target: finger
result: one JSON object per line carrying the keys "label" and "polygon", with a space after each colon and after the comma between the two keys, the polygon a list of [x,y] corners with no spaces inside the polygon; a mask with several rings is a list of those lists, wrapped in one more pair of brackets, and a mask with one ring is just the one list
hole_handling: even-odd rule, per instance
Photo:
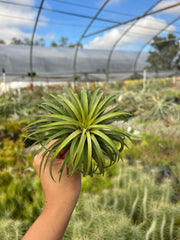
{"label": "finger", "polygon": [[[39,173],[40,163],[41,165],[42,156],[46,149],[48,149],[53,143],[57,141],[58,140],[53,140],[45,146],[47,147],[45,148],[39,153],[35,156],[34,160],[33,165],[37,173]],[[56,165],[56,168],[58,165],[62,165],[62,163],[64,160],[69,150],[69,147],[65,149],[60,152],[54,161],[53,165]],[[43,164],[42,165],[42,169],[43,167],[47,157],[48,153],[47,153],[44,158]],[[49,166],[50,162],[49,163],[48,161],[47,166]]]}
{"label": "finger", "polygon": [[[35,169],[37,173],[39,173],[39,169],[41,162],[43,153],[44,153],[46,149],[47,149],[56,141],[58,140],[53,140],[45,146],[47,147],[45,148],[34,157],[33,166]],[[48,154],[49,153],[47,153],[44,159],[45,161],[46,159],[46,158]]]}
{"label": "finger", "polygon": [[64,159],[66,156],[70,148],[68,148],[70,147],[66,148],[59,153],[57,157],[57,158],[62,159]]}

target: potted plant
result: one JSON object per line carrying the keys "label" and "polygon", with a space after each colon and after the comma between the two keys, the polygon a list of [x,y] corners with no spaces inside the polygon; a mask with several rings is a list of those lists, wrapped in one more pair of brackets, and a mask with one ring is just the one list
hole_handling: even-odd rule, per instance
{"label": "potted plant", "polygon": [[[67,149],[67,153],[63,163],[59,171],[59,179],[64,168],[66,166],[68,176],[79,170],[84,176],[88,175],[93,176],[94,173],[103,174],[105,168],[109,167],[118,161],[121,157],[121,152],[126,145],[125,140],[127,138],[131,138],[128,132],[127,132],[109,124],[115,121],[126,121],[131,115],[130,113],[120,110],[120,107],[115,104],[116,95],[104,96],[103,92],[99,89],[92,93],[83,89],[76,95],[71,88],[66,88],[67,96],[61,95],[48,95],[43,101],[41,105],[48,113],[41,116],[41,119],[36,121],[28,126],[28,131],[30,131],[29,137],[35,139],[35,144],[41,144],[40,151],[45,148],[45,150],[42,156],[40,172],[44,161],[44,169],[50,160],[50,174],[53,179],[52,166],[54,161],[60,152]],[[46,148],[47,144],[53,140],[56,140],[50,147]],[[70,165],[73,170],[69,172]]]}

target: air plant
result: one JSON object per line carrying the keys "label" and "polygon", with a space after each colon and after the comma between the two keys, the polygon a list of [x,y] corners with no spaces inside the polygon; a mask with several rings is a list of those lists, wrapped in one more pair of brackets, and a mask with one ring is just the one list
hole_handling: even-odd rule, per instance
{"label": "air plant", "polygon": [[167,101],[166,98],[159,99],[154,96],[153,95],[152,99],[154,103],[154,106],[152,106],[151,110],[143,115],[142,116],[144,120],[146,120],[150,119],[150,118],[154,120],[163,119],[169,122],[173,121],[171,120],[178,121],[180,118],[180,112],[178,104],[175,103],[171,101]]}
{"label": "air plant", "polygon": [[[46,97],[41,105],[49,113],[43,115],[41,119],[36,121],[28,126],[27,128],[30,132],[29,137],[34,139],[36,144],[41,144],[40,150],[45,149],[41,159],[40,171],[44,162],[44,170],[47,165],[48,160],[50,163],[50,174],[53,179],[52,169],[53,163],[56,158],[63,150],[67,152],[63,163],[59,170],[59,178],[60,180],[64,167],[66,166],[68,177],[75,173],[73,172],[80,171],[84,176],[88,175],[93,176],[94,173],[104,174],[105,168],[109,167],[118,161],[121,157],[121,152],[126,145],[125,140],[127,138],[131,139],[130,134],[123,130],[111,125],[109,125],[115,121],[126,121],[131,115],[130,113],[120,110],[120,106],[115,106],[116,95],[105,96],[99,89],[92,93],[83,89],[76,95],[71,88],[66,88],[67,97],[60,95],[55,96],[51,94]],[[51,146],[47,147],[45,146],[53,140],[55,140]],[[72,172],[68,171],[72,165]]]}

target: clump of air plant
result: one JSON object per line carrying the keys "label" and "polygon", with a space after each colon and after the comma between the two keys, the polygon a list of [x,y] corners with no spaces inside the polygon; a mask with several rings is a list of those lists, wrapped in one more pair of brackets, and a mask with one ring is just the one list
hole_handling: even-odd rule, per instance
{"label": "clump of air plant", "polygon": [[[80,91],[79,95],[75,94],[72,89],[66,88],[67,97],[60,95],[55,96],[51,94],[46,97],[41,105],[49,113],[41,116],[41,119],[29,125],[27,129],[31,132],[29,136],[35,140],[35,144],[41,144],[41,148],[40,151],[45,148],[42,158],[40,172],[44,161],[44,169],[46,166],[48,161],[50,161],[50,174],[53,179],[52,166],[54,161],[61,151],[68,149],[66,156],[62,165],[59,170],[60,179],[65,165],[69,176],[73,174],[77,171],[80,171],[84,176],[88,175],[93,176],[94,173],[104,174],[105,168],[109,167],[118,161],[121,157],[121,153],[126,145],[125,140],[127,138],[131,138],[129,133],[114,126],[109,125],[115,121],[126,121],[132,115],[129,113],[121,110],[119,106],[115,106],[116,95],[104,96],[104,93],[98,89],[92,94],[84,89]],[[53,140],[55,140],[53,144],[47,148],[45,146]],[[69,171],[70,166],[72,166],[73,171]]]}

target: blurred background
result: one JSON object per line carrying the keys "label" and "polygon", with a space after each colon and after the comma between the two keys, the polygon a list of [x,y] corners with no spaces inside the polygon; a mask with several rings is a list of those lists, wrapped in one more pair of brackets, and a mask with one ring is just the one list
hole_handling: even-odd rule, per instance
{"label": "blurred background", "polygon": [[25,127],[40,116],[45,111],[39,107],[43,97],[49,94],[64,94],[64,85],[73,88],[77,93],[82,87],[93,92],[99,87],[105,95],[116,94],[116,102],[123,110],[131,112],[132,116],[128,122],[114,123],[119,127],[127,130],[135,136],[133,143],[127,142],[129,148],[125,149],[122,155],[124,160],[107,170],[104,176],[86,177],[82,179],[82,193],[67,230],[64,239],[119,240],[165,240],[180,239],[180,89],[180,0],[153,0],[149,1],[117,0],[72,1],[68,0],[13,0],[0,1],[0,216],[0,239],[20,239],[40,213],[43,206],[43,195],[38,178],[32,166],[33,155],[38,146],[32,147],[33,141],[25,140],[27,134]]}

